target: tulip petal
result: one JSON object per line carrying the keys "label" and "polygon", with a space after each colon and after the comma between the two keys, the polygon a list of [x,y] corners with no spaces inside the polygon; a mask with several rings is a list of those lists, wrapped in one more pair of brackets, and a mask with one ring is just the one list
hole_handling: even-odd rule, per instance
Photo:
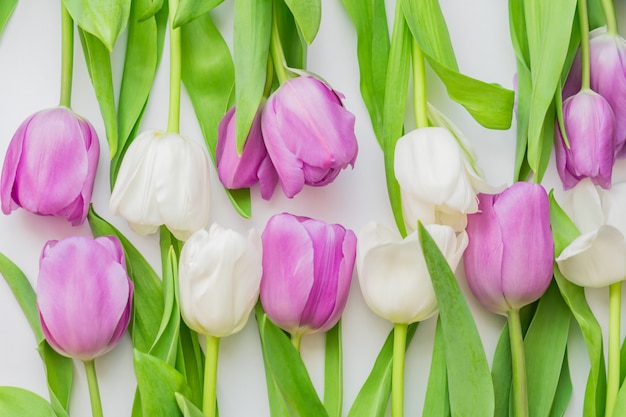
{"label": "tulip petal", "polygon": [[599,191],[589,178],[585,178],[579,182],[568,194],[568,200],[569,210],[571,218],[581,233],[586,233],[594,230],[606,223]]}
{"label": "tulip petal", "polygon": [[606,223],[615,227],[626,237],[626,216],[624,216],[624,209],[626,206],[626,182],[620,182],[618,183],[614,183],[609,190],[597,190],[601,193],[602,207],[606,221]]}

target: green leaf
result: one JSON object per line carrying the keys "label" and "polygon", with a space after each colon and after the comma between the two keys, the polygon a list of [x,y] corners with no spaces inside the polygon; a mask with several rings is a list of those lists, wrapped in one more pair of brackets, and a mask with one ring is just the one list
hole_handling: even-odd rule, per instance
{"label": "green leaf", "polygon": [[309,45],[312,43],[318,32],[321,21],[321,0],[285,0],[285,2],[291,11],[300,29],[304,39]]}
{"label": "green leaf", "polygon": [[19,0],[3,0],[0,4],[0,35],[1,35],[15,8]]}
{"label": "green leaf", "polygon": [[110,51],[112,51],[116,40],[126,26],[130,12],[131,0],[63,0],[63,4],[67,9],[73,19],[81,29],[99,39],[106,47]]}
{"label": "green leaf", "polygon": [[[158,12],[164,9],[167,10],[166,4],[168,3],[163,0],[131,0],[131,15],[133,14],[132,8],[136,8],[138,20],[141,21],[148,19],[152,17]],[[132,18],[133,17],[129,17],[129,25]]]}
{"label": "green leaf", "polygon": [[203,412],[182,394],[177,392],[175,394],[175,398],[179,408],[182,413],[184,417],[205,417]]}
{"label": "green leaf", "polygon": [[[208,13],[199,18],[181,28],[182,48],[182,80],[188,92],[200,125],[210,155],[215,165],[216,158],[217,128],[221,119],[228,109],[234,88],[234,69],[228,47]],[[228,195],[239,214],[248,219],[251,215],[251,205],[249,188],[237,190],[227,190]],[[239,119],[239,107],[236,114]],[[212,51],[208,55],[205,51]]]}
{"label": "green leaf", "polygon": [[[291,68],[295,68],[306,69],[307,48],[307,44],[302,37],[298,35],[298,27],[293,15],[287,6],[284,1],[277,1],[273,3],[274,11],[273,9],[274,18],[276,19],[281,43],[287,65]],[[268,70],[268,78],[274,76]]]}
{"label": "green leaf", "polygon": [[618,392],[614,406],[613,416],[616,417],[622,416],[626,414],[626,384],[622,384]]}
{"label": "green leaf", "polygon": [[[388,336],[379,353],[368,377],[356,397],[348,413],[348,417],[384,417],[391,393],[392,368],[393,354],[393,329]],[[408,346],[416,331],[419,323],[414,323],[409,325],[407,331],[406,346]]]}
{"label": "green leaf", "polygon": [[236,139],[238,152],[242,150],[252,123],[261,103],[266,80],[269,51],[272,16],[272,2],[268,0],[235,0],[234,21],[234,58],[236,85]]}
{"label": "green leaf", "polygon": [[223,0],[181,0],[178,5],[175,16],[174,15],[173,27],[177,28],[196,19],[197,18],[208,12],[223,2]]}
{"label": "green leaf", "polygon": [[110,54],[101,40],[89,33],[79,29],[79,34],[87,67],[98,102],[103,119],[111,158],[117,153],[118,138],[118,132],[116,108],[113,87],[111,63]]}
{"label": "green leaf", "polygon": [[[455,277],[447,262],[423,225],[419,222],[418,226],[420,243],[433,285],[438,304],[444,342],[445,357],[448,373],[448,386],[450,402],[451,415],[484,416],[490,416],[494,414],[494,390],[488,364],[479,334],[462,292],[459,287]],[[464,346],[463,350],[457,347]]]}
{"label": "green leaf", "polygon": [[180,342],[177,357],[176,369],[184,375],[186,383],[191,393],[188,397],[191,401],[199,407],[202,405],[202,398],[204,379],[204,355],[199,342],[198,334],[187,327],[188,326],[181,320],[179,334]]}
{"label": "green leaf", "polygon": [[125,238],[123,234],[101,217],[90,207],[88,219],[92,232],[95,236],[113,235],[117,236],[123,245],[128,273],[134,285],[133,312],[129,328],[134,347],[143,352],[148,352],[156,339],[164,312],[163,293],[160,279],[153,269],[137,249]]}
{"label": "green leaf", "polygon": [[0,415],[5,416],[17,416],[40,417],[56,417],[54,411],[48,402],[38,395],[30,391],[21,388],[4,386],[0,388]]}
{"label": "green leaf", "polygon": [[572,393],[572,383],[569,368],[567,349],[564,357],[558,384],[554,399],[550,413],[550,417],[562,417],[567,409]]}
{"label": "green leaf", "polygon": [[395,177],[394,168],[394,161],[395,145],[404,132],[403,124],[406,107],[406,100],[408,92],[411,46],[412,41],[410,32],[403,17],[400,3],[397,3],[389,59],[385,91],[387,91],[384,102],[383,125],[383,147],[386,180],[391,206],[398,229],[402,236],[406,236],[399,185]]}
{"label": "green leaf", "polygon": [[426,392],[422,417],[446,417],[450,416],[450,411],[449,396],[447,382],[447,372],[445,358],[444,342],[441,324],[441,320],[437,317],[437,321],[430,372]]}
{"label": "green leaf", "polygon": [[341,319],[333,328],[326,332],[325,337],[326,341],[325,346],[324,392],[324,405],[328,413],[329,417],[342,417],[343,385],[343,371],[342,366],[343,362],[342,345],[342,338]]}
{"label": "green leaf", "polygon": [[390,44],[384,0],[341,0],[348,13],[356,29],[357,39],[357,54],[359,65],[361,94],[368,110],[373,129],[380,146],[383,147],[383,112]]}

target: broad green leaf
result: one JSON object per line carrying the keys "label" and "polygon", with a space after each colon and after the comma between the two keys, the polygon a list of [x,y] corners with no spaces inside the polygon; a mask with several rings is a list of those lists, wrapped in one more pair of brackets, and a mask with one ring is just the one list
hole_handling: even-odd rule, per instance
{"label": "broad green leaf", "polygon": [[175,398],[179,408],[184,417],[205,417],[201,409],[197,407],[189,400],[179,392],[175,393]]}
{"label": "broad green leaf", "polygon": [[310,45],[316,36],[321,22],[322,8],[320,0],[285,0],[285,2],[291,11],[299,27],[305,41]]}
{"label": "broad green leaf", "polygon": [[384,0],[341,0],[348,13],[356,29],[357,39],[357,54],[359,65],[361,94],[368,110],[373,129],[380,146],[383,147],[383,114],[385,90],[390,45]]}
{"label": "broad green leaf", "polygon": [[98,102],[103,119],[109,148],[109,154],[111,158],[116,154],[118,142],[118,132],[116,108],[114,95],[110,54],[101,40],[89,33],[79,29],[79,33],[82,47],[87,67]]}
{"label": "broad green leaf", "polygon": [[569,364],[567,350],[564,357],[558,384],[551,410],[549,416],[552,417],[562,417],[567,409],[572,393],[572,383],[569,368]]}
{"label": "broad green leaf", "polygon": [[134,285],[133,314],[129,326],[134,348],[147,353],[155,341],[160,328],[161,318],[164,312],[163,293],[161,282],[158,276],[150,265],[136,248],[115,228],[100,216],[90,207],[88,219],[92,232],[95,236],[113,235],[117,236],[123,245],[128,273]]}
{"label": "broad green leaf", "polygon": [[180,0],[174,18],[173,27],[176,28],[190,22],[208,12],[223,2],[225,0]]}
{"label": "broad green leaf", "polygon": [[[302,37],[298,35],[298,28],[293,15],[287,6],[283,1],[277,1],[273,3],[274,8],[273,13],[273,17],[277,19],[277,24],[279,32],[281,43],[287,64],[291,68],[295,68],[306,69],[307,48],[307,44]],[[274,80],[268,80],[266,84],[265,94],[269,94],[267,83]],[[272,71],[268,71],[268,78],[273,76]]]}
{"label": "broad green leaf", "polygon": [[[494,414],[494,390],[489,367],[477,328],[462,292],[459,287],[454,274],[437,246],[421,223],[418,226],[420,243],[433,285],[438,304],[444,342],[445,359],[447,366],[448,385],[451,415],[490,416]],[[463,350],[457,347],[463,345]]]}
{"label": "broad green leaf", "polygon": [[590,31],[598,27],[606,25],[606,21],[604,13],[602,6],[602,0],[588,0],[587,4],[589,19],[589,25]]}
{"label": "broad green leaf", "polygon": [[328,413],[329,417],[342,417],[343,389],[343,367],[342,338],[341,319],[333,328],[326,332],[325,337],[325,357],[324,380],[324,405]]}
{"label": "broad green leaf", "polygon": [[1,35],[15,8],[19,0],[3,0],[0,4],[0,35]]}
{"label": "broad green leaf", "polygon": [[422,417],[449,417],[450,413],[449,396],[447,382],[447,372],[445,358],[444,342],[440,319],[438,317],[434,341],[430,372],[426,392]]}
{"label": "broad green leaf", "polygon": [[109,51],[112,51],[118,37],[125,28],[130,14],[131,0],[63,0],[63,3],[74,20],[81,29],[99,39]]}
{"label": "broad green leaf", "polygon": [[615,417],[626,415],[626,384],[622,384],[618,392],[614,406],[614,410],[613,415]]}
{"label": "broad green leaf", "polygon": [[403,124],[406,107],[406,100],[408,92],[411,47],[412,37],[404,19],[400,3],[397,3],[396,8],[386,82],[383,116],[383,147],[386,180],[389,198],[396,223],[402,236],[406,235],[401,203],[400,188],[394,174],[395,145],[404,132]]}
{"label": "broad green leaf", "polygon": [[[142,21],[154,16],[158,12],[163,9],[167,9],[167,2],[164,0],[131,0],[131,16],[133,12],[132,9],[136,7],[136,15],[139,21]],[[129,25],[132,18],[129,16]]]}
{"label": "broad green leaf", "polygon": [[44,399],[38,395],[30,391],[21,388],[4,386],[0,388],[0,415],[5,416],[17,416],[40,417],[56,417],[54,411],[49,403]]}
{"label": "broad green leaf", "polygon": [[[379,353],[368,377],[362,386],[349,411],[348,417],[384,417],[391,393],[393,351],[393,329],[388,336]],[[407,333],[406,344],[407,348],[415,333],[419,323],[414,323],[408,326]]]}
{"label": "broad green leaf", "polygon": [[[234,76],[235,72],[228,47],[208,13],[181,28],[182,46],[182,80],[188,92],[196,114],[210,155],[215,164],[216,159],[217,129],[221,119],[228,109],[234,89]],[[228,195],[239,214],[249,219],[251,213],[251,205],[249,189],[227,190]],[[236,116],[239,118],[239,108]],[[212,51],[208,55],[205,51]]]}

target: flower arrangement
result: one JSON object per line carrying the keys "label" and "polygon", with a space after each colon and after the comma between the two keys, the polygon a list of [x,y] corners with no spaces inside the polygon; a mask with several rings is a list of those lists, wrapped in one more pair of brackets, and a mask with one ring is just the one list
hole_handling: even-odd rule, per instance
{"label": "flower arrangement", "polygon": [[84,0],[4,0],[0,8],[0,153],[1,159],[0,318],[0,415],[57,416],[71,415],[324,417],[483,416],[493,417],[560,416],[608,417],[626,415],[621,311],[622,281],[626,276],[624,157],[624,40],[620,33],[624,9],[608,0],[514,0],[496,6],[485,1],[340,0]]}

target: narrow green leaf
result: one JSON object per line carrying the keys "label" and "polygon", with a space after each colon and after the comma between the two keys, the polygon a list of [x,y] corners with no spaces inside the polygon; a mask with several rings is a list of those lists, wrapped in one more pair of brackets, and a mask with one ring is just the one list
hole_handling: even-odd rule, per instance
{"label": "narrow green leaf", "polygon": [[182,321],[180,322],[179,339],[180,337],[179,350],[176,359],[177,359],[176,368],[185,378],[186,383],[190,391],[189,399],[198,407],[202,407],[202,397],[204,382],[204,355],[199,342],[198,334],[192,330]]}
{"label": "narrow green leaf", "polygon": [[449,396],[447,382],[447,371],[445,357],[444,341],[440,319],[437,317],[437,321],[430,372],[426,392],[422,417],[450,417],[450,411]]}
{"label": "narrow green leaf", "polygon": [[189,400],[179,392],[175,393],[175,398],[179,408],[182,413],[184,417],[205,417],[201,409],[197,407]]}
{"label": "narrow green leaf", "polygon": [[[392,368],[393,354],[393,329],[388,336],[379,353],[368,377],[356,397],[348,413],[348,417],[384,417],[391,393]],[[406,344],[407,348],[415,333],[419,323],[414,323],[408,326]]]}
{"label": "narrow green leaf", "polygon": [[552,417],[562,417],[564,414],[571,398],[573,388],[569,368],[569,364],[567,350],[566,350],[561,369],[561,373],[551,410],[549,416]]}
{"label": "narrow green leaf", "polygon": [[341,319],[336,325],[325,334],[326,343],[325,344],[325,361],[324,384],[324,405],[328,413],[329,417],[342,417],[343,389],[343,367],[342,338]]}
{"label": "narrow green leaf", "polygon": [[13,12],[19,0],[3,0],[0,4],[0,35],[1,35]]}
{"label": "narrow green leaf", "polygon": [[0,415],[5,416],[18,416],[41,417],[56,417],[54,411],[49,403],[44,399],[38,395],[30,391],[21,388],[4,386],[0,388]]}
{"label": "narrow green leaf", "polygon": [[87,67],[99,105],[104,122],[109,149],[110,157],[113,157],[117,151],[118,139],[118,132],[116,108],[113,87],[111,63],[110,54],[101,40],[89,33],[79,29],[79,34]]}
{"label": "narrow green leaf", "polygon": [[383,147],[383,112],[390,44],[388,31],[386,10],[384,0],[341,0],[348,13],[356,29],[357,39],[357,54],[359,65],[361,94],[368,110],[373,129],[380,146]]}
{"label": "narrow green leaf", "polygon": [[528,138],[528,121],[530,109],[530,94],[532,87],[532,83],[530,71],[526,65],[518,57],[517,61],[517,111],[516,118],[517,122],[516,131],[516,147],[515,160],[514,181],[525,181],[530,174],[531,170],[527,160]]}
{"label": "narrow green leaf", "polygon": [[[141,21],[148,19],[152,17],[158,12],[163,9],[167,9],[166,5],[164,0],[131,0],[131,16],[132,14],[132,8],[136,7],[138,19]],[[132,18],[129,16],[129,25]]]}
{"label": "narrow green leaf", "polygon": [[524,0],[508,0],[509,20],[509,26],[512,43],[518,61],[518,68],[520,64],[526,68],[530,68],[530,56],[527,33],[526,22],[526,18],[524,8]]}
{"label": "narrow green leaf", "polygon": [[[444,341],[445,356],[448,372],[448,384],[451,414],[455,415],[480,416],[490,416],[494,414],[494,390],[488,364],[480,337],[471,313],[454,275],[445,259],[437,246],[421,223],[418,226],[420,242],[438,303]],[[463,350],[457,347],[464,346]]]}
{"label": "narrow green leaf", "polygon": [[[307,48],[307,44],[302,37],[298,35],[298,27],[293,15],[287,6],[284,1],[277,1],[273,3],[274,11],[274,16],[277,20],[277,24],[281,42],[287,65],[291,68],[295,68],[306,69]],[[273,76],[272,71],[268,71],[268,77]],[[271,61],[267,63],[271,66]]]}
{"label": "narrow green leaf", "polygon": [[296,21],[304,39],[309,45],[312,43],[316,36],[321,22],[322,9],[320,0],[285,0],[285,2],[291,11]]}
{"label": "narrow green leaf", "polygon": [[617,395],[616,400],[614,407],[613,417],[617,417],[621,416],[626,415],[626,384],[622,384],[619,390]]}
{"label": "narrow green leaf", "polygon": [[181,0],[178,5],[174,19],[173,26],[176,28],[192,21],[208,12],[223,2],[223,0]]}
{"label": "narrow green leaf", "polygon": [[129,17],[131,4],[131,0],[63,0],[63,3],[73,19],[81,29],[99,39],[106,47],[111,52],[118,37],[125,28]]}
{"label": "narrow green leaf", "polygon": [[383,147],[386,180],[391,206],[398,229],[403,237],[406,233],[402,211],[402,206],[399,185],[395,177],[394,168],[394,160],[395,146],[399,138],[403,135],[404,129],[403,125],[407,99],[410,64],[411,45],[412,39],[409,29],[404,19],[400,3],[396,7],[386,82],[383,119]]}

